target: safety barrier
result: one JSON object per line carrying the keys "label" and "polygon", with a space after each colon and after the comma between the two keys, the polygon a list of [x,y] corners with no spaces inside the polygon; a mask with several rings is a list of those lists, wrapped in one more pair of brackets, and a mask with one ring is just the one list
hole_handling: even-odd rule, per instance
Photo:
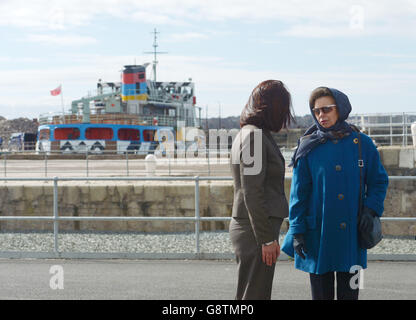
{"label": "safety barrier", "polygon": [[[35,154],[31,153],[17,152],[1,152],[0,165],[0,175],[4,177],[18,177],[22,175],[21,166],[27,169],[39,176],[47,178],[51,178],[59,172],[63,171],[70,176],[108,176],[110,171],[113,176],[146,176],[147,172],[145,168],[147,152],[143,153],[130,151],[117,154],[113,152],[104,151],[98,154],[90,152],[65,154],[61,152],[52,152]],[[196,173],[210,176],[221,175],[229,175],[229,152],[218,153],[218,157],[180,157],[175,154],[175,157],[160,156],[156,157],[158,174],[195,176]],[[103,161],[111,162],[111,169],[101,167]],[[63,160],[72,160],[71,165]],[[191,170],[195,165],[200,166],[194,170]],[[217,165],[222,165],[221,169]]]}
{"label": "safety barrier", "polygon": [[[53,221],[54,248],[54,252],[0,252],[0,257],[7,258],[115,258],[178,259],[206,259],[231,258],[231,255],[211,254],[201,253],[200,248],[200,223],[206,221],[230,221],[232,217],[201,217],[199,207],[200,202],[199,191],[199,181],[228,181],[233,179],[230,177],[203,177],[197,176],[189,177],[184,176],[180,177],[80,177],[67,178],[63,177],[43,178],[0,178],[0,181],[53,181],[53,216],[0,216],[0,221],[14,220]],[[167,217],[163,216],[151,217],[128,217],[110,216],[102,217],[96,216],[92,217],[88,216],[59,216],[58,205],[58,182],[65,181],[195,181],[195,213],[194,217]],[[195,224],[195,252],[186,254],[170,254],[166,253],[158,254],[100,253],[70,253],[60,252],[58,239],[59,231],[59,222],[64,221],[159,221],[157,220],[174,221],[193,221]],[[382,217],[381,221],[403,221],[416,222],[416,217]],[[390,176],[389,180],[416,180],[416,176]],[[416,260],[415,255],[399,255],[399,260]],[[291,176],[284,179],[290,180]],[[378,259],[382,259],[381,255]]]}

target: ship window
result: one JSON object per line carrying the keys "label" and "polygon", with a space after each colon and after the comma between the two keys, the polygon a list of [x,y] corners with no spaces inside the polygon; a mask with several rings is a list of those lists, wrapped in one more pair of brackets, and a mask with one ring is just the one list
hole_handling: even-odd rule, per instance
{"label": "ship window", "polygon": [[50,130],[48,129],[42,129],[41,131],[40,129],[39,136],[39,140],[49,140],[50,138]]}
{"label": "ship window", "polygon": [[143,141],[154,141],[154,137],[155,133],[156,130],[144,130],[143,133]]}
{"label": "ship window", "polygon": [[113,137],[113,130],[110,128],[87,128],[85,134],[86,139],[91,140],[111,140]]}
{"label": "ship window", "polygon": [[122,129],[118,130],[118,139],[121,140],[139,141],[140,139],[140,131],[136,129]]}
{"label": "ship window", "polygon": [[77,128],[57,128],[54,130],[54,134],[55,140],[71,140],[78,139],[80,136],[80,130]]}

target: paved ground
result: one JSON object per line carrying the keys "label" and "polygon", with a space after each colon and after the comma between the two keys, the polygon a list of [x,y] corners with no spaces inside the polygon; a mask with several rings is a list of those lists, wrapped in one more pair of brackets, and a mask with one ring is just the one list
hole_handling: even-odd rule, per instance
{"label": "paved ground", "polygon": [[[234,261],[184,261],[115,260],[20,260],[0,259],[0,299],[99,299],[119,299],[194,300],[214,300],[233,299],[236,285],[236,265]],[[364,273],[364,288],[360,292],[360,299],[394,300],[399,299],[416,299],[416,289],[415,262],[370,262],[369,267]],[[281,261],[276,268],[272,299],[277,300],[310,299],[310,295],[308,275],[293,268],[293,263],[289,261]],[[60,269],[50,270],[55,265],[62,266],[63,275],[63,283],[59,282]],[[51,289],[51,284],[56,287],[62,284],[64,289]]]}

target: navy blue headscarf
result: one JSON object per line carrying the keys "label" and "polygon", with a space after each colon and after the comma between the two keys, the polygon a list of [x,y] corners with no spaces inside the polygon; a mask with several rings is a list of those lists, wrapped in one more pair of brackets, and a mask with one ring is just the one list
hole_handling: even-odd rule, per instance
{"label": "navy blue headscarf", "polygon": [[298,159],[305,156],[313,149],[319,145],[325,143],[328,139],[332,140],[342,138],[343,136],[348,135],[353,131],[349,124],[345,121],[348,117],[352,109],[351,105],[347,96],[339,90],[331,88],[328,88],[336,102],[339,117],[335,125],[329,128],[325,128],[320,125],[312,110],[310,111],[315,122],[315,124],[308,128],[302,137],[298,141],[298,145],[295,151],[289,166],[297,167],[296,166]]}

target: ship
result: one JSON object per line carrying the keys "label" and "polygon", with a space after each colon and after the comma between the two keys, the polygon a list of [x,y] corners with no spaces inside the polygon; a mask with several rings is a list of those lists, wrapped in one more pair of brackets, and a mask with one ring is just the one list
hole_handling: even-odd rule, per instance
{"label": "ship", "polygon": [[39,123],[36,146],[36,152],[86,153],[118,153],[133,152],[137,154],[146,154],[154,152],[159,146],[160,131],[164,129],[173,131],[175,141],[186,143],[186,129],[201,129],[201,108],[196,104],[195,86],[191,79],[185,82],[158,82],[156,77],[157,53],[157,30],[154,29],[154,41],[153,79],[148,79],[146,70],[151,63],[125,65],[121,73],[120,82],[104,82],[99,78],[95,93],[72,101],[70,113],[43,114],[39,116]]}

